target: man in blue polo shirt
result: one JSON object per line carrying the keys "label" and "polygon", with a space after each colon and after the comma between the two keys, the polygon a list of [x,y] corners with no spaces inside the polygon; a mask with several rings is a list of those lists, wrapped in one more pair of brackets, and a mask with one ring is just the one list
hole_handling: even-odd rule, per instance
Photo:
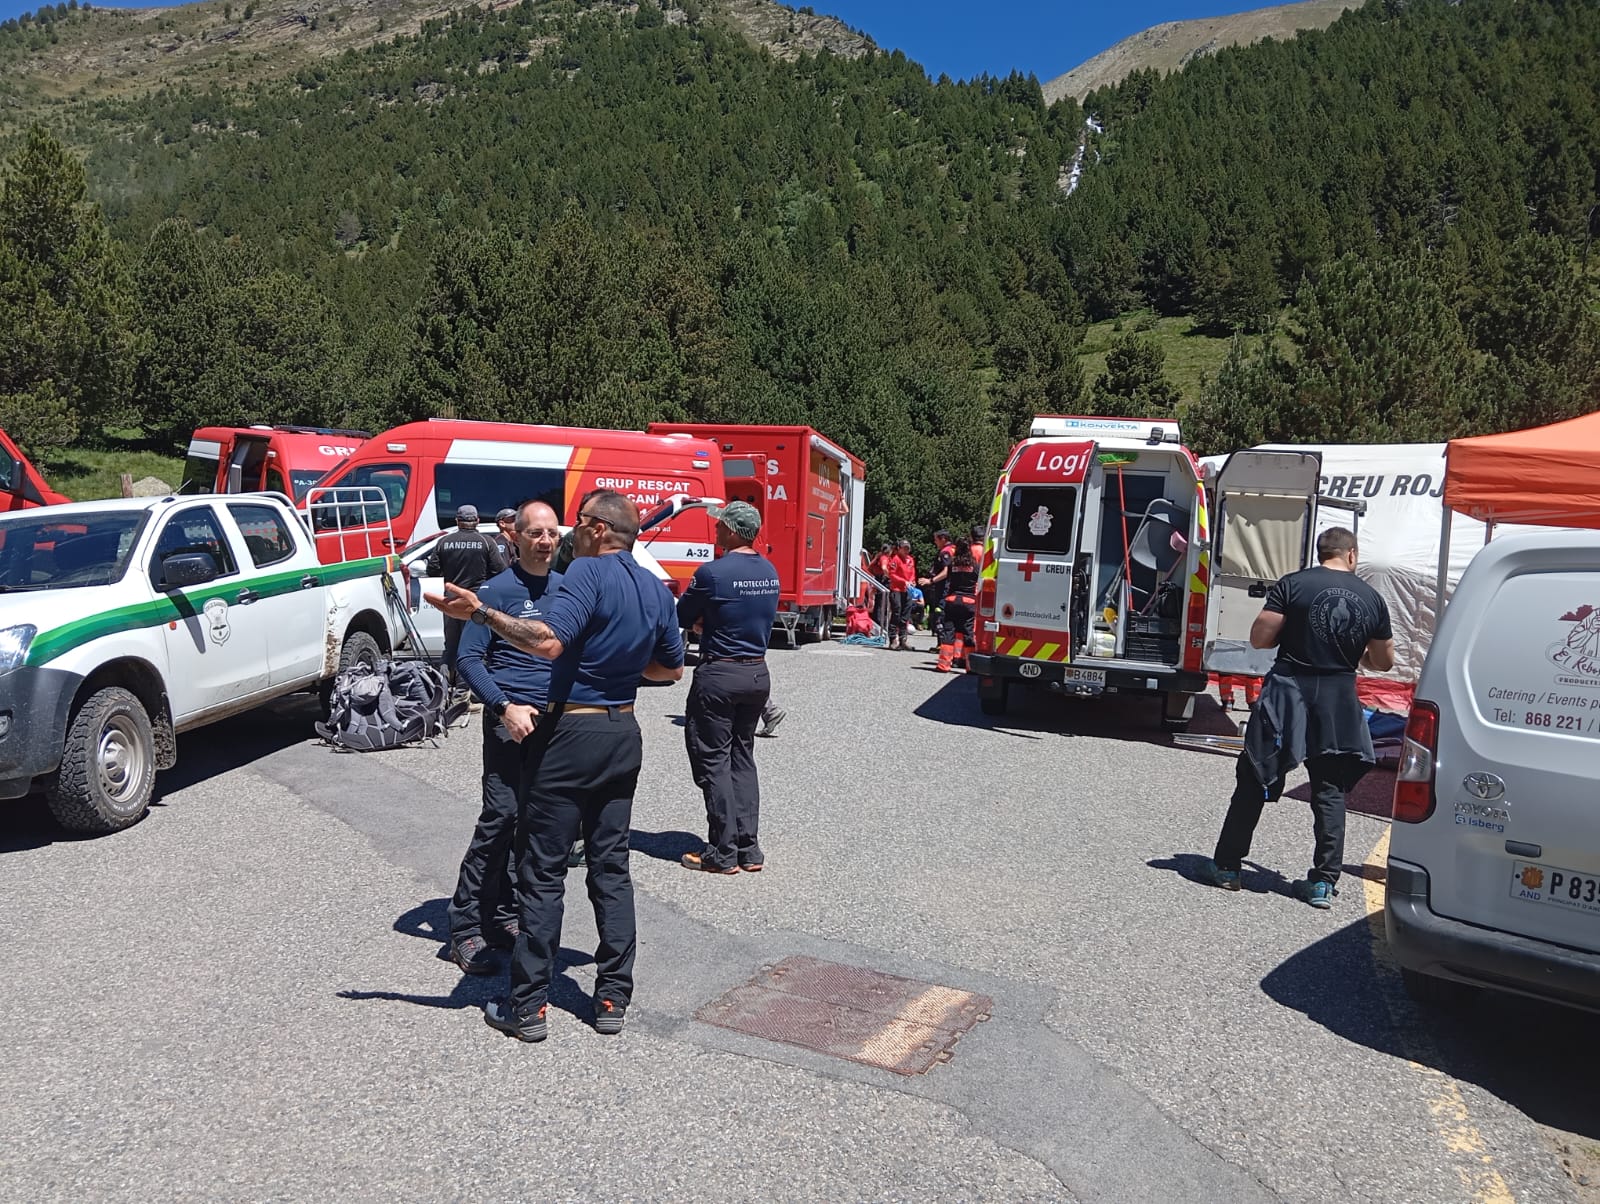
{"label": "man in blue polo shirt", "polygon": [[711,512],[717,519],[716,544],[721,556],[697,570],[677,606],[680,627],[702,626],[700,659],[686,705],[685,741],[694,779],[704,794],[709,835],[704,849],[682,856],[682,864],[690,869],[723,874],[762,870],[765,859],[758,841],[759,786],[754,757],[754,739],[771,691],[765,655],[777,612],[780,586],[777,571],[753,546],[761,528],[761,515],[750,503],[735,501]]}
{"label": "man in blue polo shirt", "polygon": [[[520,928],[513,862],[519,791],[526,758],[541,746],[531,739],[539,712],[547,708],[551,661],[512,645],[485,626],[468,623],[460,640],[457,672],[484,706],[482,810],[460,867],[457,887],[449,906],[450,956],[467,974],[489,974],[496,968],[489,946],[511,947]],[[517,559],[508,570],[489,579],[479,590],[480,601],[495,609],[523,619],[540,617],[543,597],[559,585],[562,575],[549,570],[561,530],[554,510],[542,501],[527,501],[511,512]]]}
{"label": "man in blue polo shirt", "polygon": [[580,832],[588,849],[588,889],[599,933],[594,1000],[596,1032],[619,1034],[632,994],[637,939],[633,891],[628,864],[632,801],[642,761],[642,737],[633,713],[639,680],[676,681],[682,677],[683,645],[671,594],[630,554],[640,526],[637,508],[620,493],[597,490],[580,503],[573,560],[558,591],[546,599],[544,618],[524,620],[482,605],[473,592],[447,586],[448,599],[429,595],[428,600],[447,614],[484,625],[513,644],[552,661],[548,711],[539,717],[534,739],[544,742],[536,774],[523,778],[520,813],[521,930],[513,952],[509,995],[484,1007],[489,1025],[528,1042],[545,1040],[548,993],[559,943],[568,852]]}

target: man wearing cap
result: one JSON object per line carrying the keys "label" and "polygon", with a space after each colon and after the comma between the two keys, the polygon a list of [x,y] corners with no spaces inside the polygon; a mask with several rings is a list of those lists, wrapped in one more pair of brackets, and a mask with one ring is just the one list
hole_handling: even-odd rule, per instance
{"label": "man wearing cap", "polygon": [[508,565],[514,565],[520,557],[520,549],[515,528],[517,513],[517,508],[502,508],[496,516],[498,532],[492,537],[501,553],[502,557]]}
{"label": "man wearing cap", "polygon": [[759,512],[747,502],[733,501],[709,512],[718,519],[715,537],[720,556],[697,570],[677,606],[678,622],[686,629],[701,624],[700,657],[686,705],[685,739],[692,773],[705,798],[709,836],[703,850],[682,856],[686,868],[720,874],[762,870],[765,860],[758,841],[759,789],[753,751],[755,734],[771,692],[765,654],[777,613],[780,586],[776,568],[752,547],[762,526]]}
{"label": "man wearing cap", "polygon": [[[542,619],[523,619],[483,605],[472,591],[447,585],[447,597],[424,596],[451,617],[480,623],[516,646],[552,660],[547,710],[535,718],[534,749],[525,755],[518,823],[521,924],[512,959],[509,995],[485,1006],[485,1019],[492,1027],[530,1043],[545,1040],[547,1002],[559,947],[569,850],[580,833],[588,849],[587,885],[600,938],[595,957],[594,1028],[602,1034],[620,1034],[632,993],[637,940],[633,888],[628,866],[632,802],[641,767],[642,737],[633,713],[639,680],[676,681],[682,677],[683,644],[670,592],[631,556],[639,528],[638,509],[622,494],[607,490],[590,494],[576,515],[576,556],[554,595],[546,595]],[[526,772],[531,758],[537,756],[537,770]]]}
{"label": "man wearing cap", "polygon": [[[507,569],[507,562],[492,538],[478,530],[479,516],[476,506],[464,505],[456,510],[457,529],[440,536],[427,558],[426,571],[429,576],[442,576],[446,584],[475,591],[485,580]],[[445,624],[444,668],[453,677],[464,621],[446,615]]]}

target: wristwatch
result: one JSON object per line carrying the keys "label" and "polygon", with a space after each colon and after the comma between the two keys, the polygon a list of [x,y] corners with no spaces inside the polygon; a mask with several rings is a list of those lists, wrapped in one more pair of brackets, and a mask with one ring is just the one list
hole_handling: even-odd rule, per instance
{"label": "wristwatch", "polygon": [[502,700],[492,704],[491,708],[493,715],[497,718],[502,718],[508,707],[510,705],[509,700]]}
{"label": "wristwatch", "polygon": [[470,620],[477,625],[487,625],[489,621],[490,608],[481,604],[470,616]]}

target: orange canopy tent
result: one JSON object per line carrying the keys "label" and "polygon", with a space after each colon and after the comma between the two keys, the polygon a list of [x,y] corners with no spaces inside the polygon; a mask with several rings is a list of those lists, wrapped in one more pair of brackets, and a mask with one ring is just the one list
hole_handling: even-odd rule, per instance
{"label": "orange canopy tent", "polygon": [[1452,513],[1458,511],[1486,524],[1486,541],[1497,523],[1541,524],[1550,526],[1600,528],[1600,416],[1599,412],[1551,425],[1499,434],[1453,440],[1447,444],[1438,602],[1442,608],[1447,586],[1446,572]]}

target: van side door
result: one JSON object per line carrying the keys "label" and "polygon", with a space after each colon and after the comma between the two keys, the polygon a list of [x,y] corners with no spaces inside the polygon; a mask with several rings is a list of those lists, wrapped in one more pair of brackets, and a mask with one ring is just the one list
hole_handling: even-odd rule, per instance
{"label": "van side door", "polygon": [[1216,498],[1203,667],[1210,672],[1263,677],[1276,660],[1277,649],[1252,649],[1248,635],[1271,585],[1281,577],[1314,564],[1321,454],[1310,452],[1245,450],[1233,453],[1224,464],[1214,485]]}

